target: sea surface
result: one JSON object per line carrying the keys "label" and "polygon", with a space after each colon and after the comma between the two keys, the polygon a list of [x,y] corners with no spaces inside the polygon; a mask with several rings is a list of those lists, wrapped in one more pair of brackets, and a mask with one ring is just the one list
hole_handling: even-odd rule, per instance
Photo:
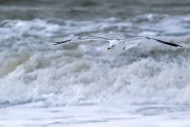
{"label": "sea surface", "polygon": [[[188,0],[126,0],[61,0],[0,0],[0,127],[190,127],[190,12],[190,1]],[[53,45],[53,42],[74,38],[80,36],[87,36],[93,35],[111,38],[126,38],[140,36],[147,36],[170,41],[183,46],[183,48],[172,47],[152,41],[144,40],[138,46],[128,50],[112,51],[106,50],[109,44],[103,41],[92,41],[78,42],[59,45]]]}

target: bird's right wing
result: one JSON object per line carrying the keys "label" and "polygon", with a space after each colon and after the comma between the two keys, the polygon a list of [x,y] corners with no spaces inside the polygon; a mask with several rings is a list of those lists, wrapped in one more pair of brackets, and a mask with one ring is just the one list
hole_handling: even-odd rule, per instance
{"label": "bird's right wing", "polygon": [[71,39],[61,41],[55,42],[54,41],[54,45],[59,45],[60,44],[72,42],[85,41],[90,41],[91,40],[96,41],[101,40],[102,41],[106,41],[106,42],[110,40],[107,38],[97,36],[89,35],[91,36],[83,37],[79,37]]}

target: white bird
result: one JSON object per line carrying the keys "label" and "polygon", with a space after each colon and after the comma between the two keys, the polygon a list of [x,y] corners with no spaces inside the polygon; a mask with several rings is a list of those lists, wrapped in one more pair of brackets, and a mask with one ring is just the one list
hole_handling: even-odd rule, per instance
{"label": "white bird", "polygon": [[83,37],[79,37],[72,39],[70,39],[58,42],[55,42],[54,45],[58,45],[63,43],[76,42],[80,41],[95,40],[100,40],[104,41],[109,42],[109,45],[107,49],[109,50],[114,49],[121,49],[123,50],[135,47],[136,46],[141,42],[137,40],[153,40],[153,41],[161,43],[167,45],[175,47],[181,47],[182,49],[182,46],[171,42],[165,41],[158,39],[150,37],[145,36],[141,36],[132,38],[124,39],[111,39],[103,37],[98,36],[94,36],[90,35],[92,36]]}

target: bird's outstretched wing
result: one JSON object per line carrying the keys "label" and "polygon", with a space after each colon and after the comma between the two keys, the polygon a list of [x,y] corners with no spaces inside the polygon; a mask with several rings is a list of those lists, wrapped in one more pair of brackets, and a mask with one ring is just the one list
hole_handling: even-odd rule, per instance
{"label": "bird's outstretched wing", "polygon": [[165,41],[158,39],[147,37],[143,37],[147,39],[156,41],[161,43],[164,44],[176,47],[181,47],[182,49],[182,46],[171,42]]}
{"label": "bird's outstretched wing", "polygon": [[84,37],[79,37],[72,39],[70,39],[58,42],[55,42],[52,44],[57,45],[70,42],[84,41],[91,40],[98,40],[105,41],[109,41],[110,39],[103,37],[95,36],[92,35]]}
{"label": "bird's outstretched wing", "polygon": [[118,40],[122,40],[126,42],[127,44],[127,42],[131,42],[136,40],[140,40],[144,39],[151,40],[164,44],[175,47],[181,47],[182,49],[182,46],[174,43],[172,42],[170,42],[158,39],[150,37],[144,36],[140,36],[138,37],[131,38],[125,39],[120,39]]}

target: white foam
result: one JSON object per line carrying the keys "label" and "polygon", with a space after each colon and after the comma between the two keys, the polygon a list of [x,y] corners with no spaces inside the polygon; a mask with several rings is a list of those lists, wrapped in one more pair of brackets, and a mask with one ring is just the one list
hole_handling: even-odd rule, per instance
{"label": "white foam", "polygon": [[[124,127],[128,126],[133,127],[153,127],[151,126],[160,127],[166,127],[170,126],[175,127],[186,127],[190,125],[189,118],[189,112],[185,112],[165,113],[158,115],[149,115],[149,116],[141,114],[133,114],[124,112],[123,109],[114,107],[89,106],[70,106],[68,107],[45,108],[16,107],[10,108],[6,108],[0,111],[1,115],[2,113],[5,115],[2,115],[0,121],[0,125],[5,127],[16,126],[14,127],[39,126],[45,126],[60,127],[64,126],[79,127],[97,127],[95,126],[104,127],[112,127],[117,126]],[[127,109],[132,109],[129,107],[125,107],[125,111]],[[38,113],[38,115],[35,114]]]}

